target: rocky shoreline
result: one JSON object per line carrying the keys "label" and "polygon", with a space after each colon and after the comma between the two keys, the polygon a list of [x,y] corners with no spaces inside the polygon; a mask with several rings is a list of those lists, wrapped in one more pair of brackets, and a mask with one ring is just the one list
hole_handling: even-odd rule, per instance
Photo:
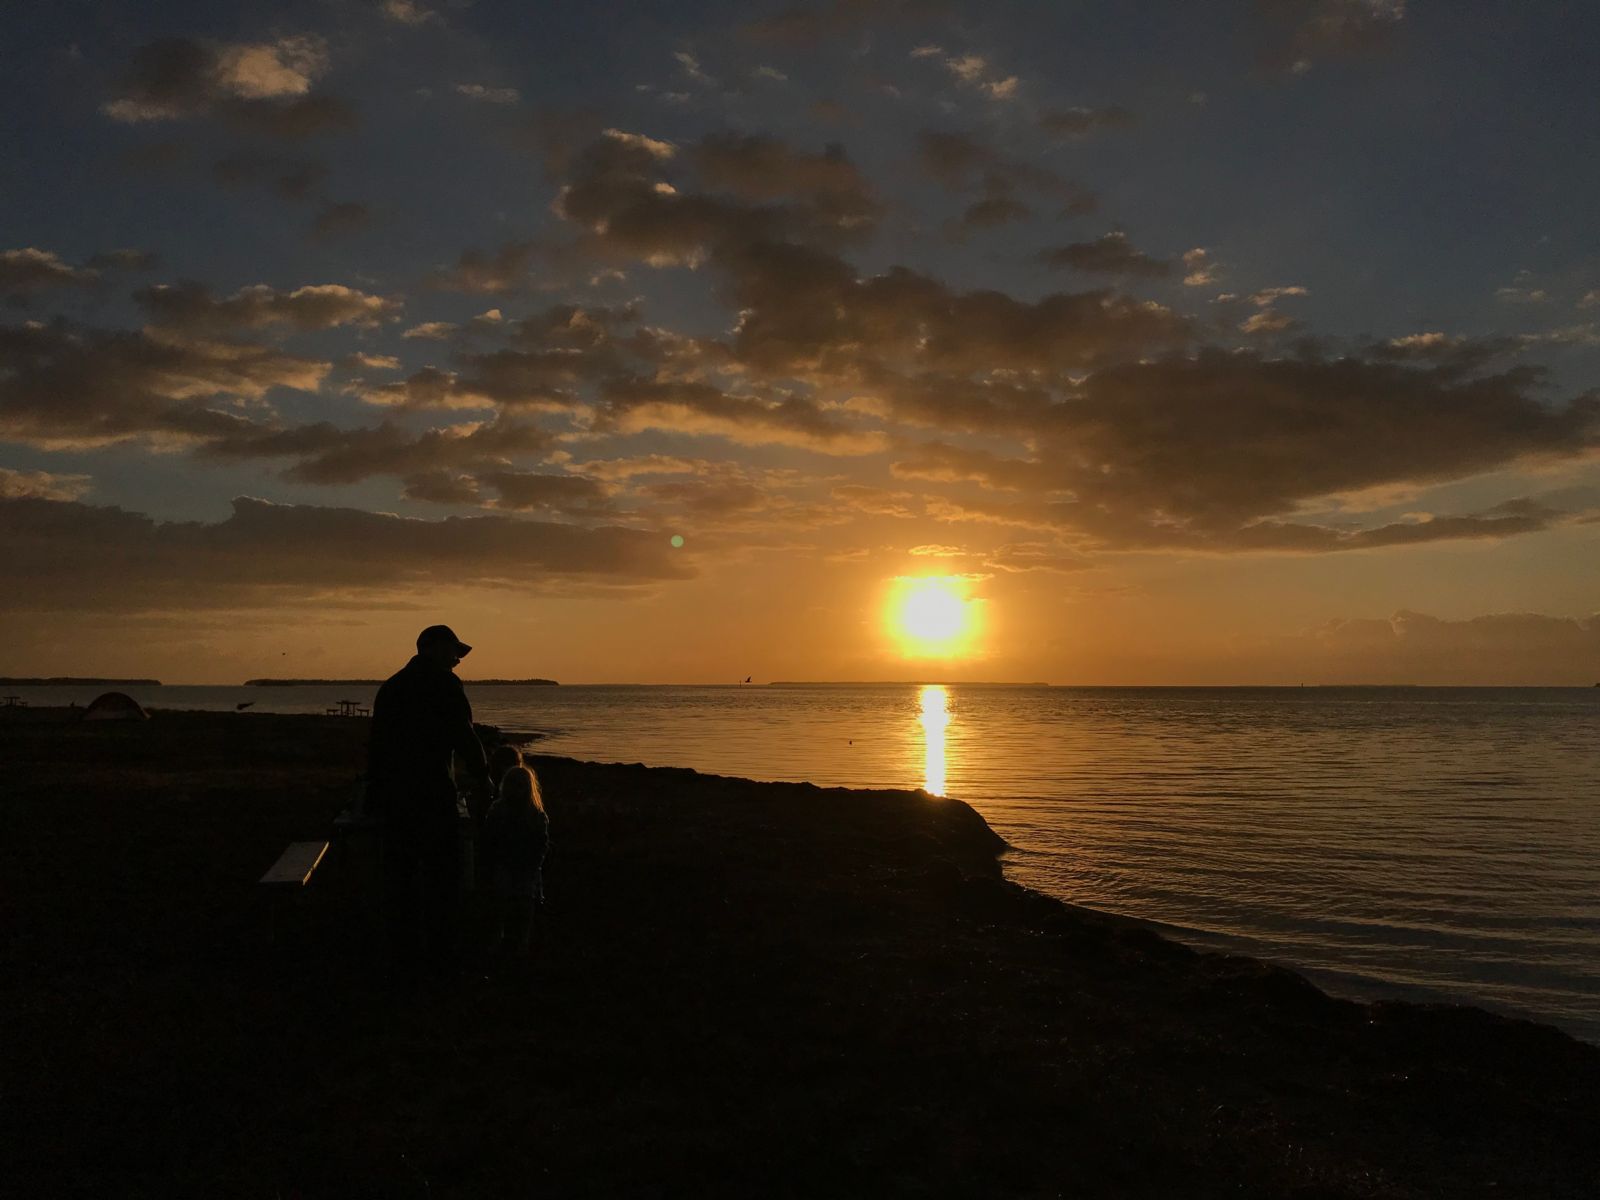
{"label": "rocky shoreline", "polygon": [[767,1195],[1325,1197],[1591,1197],[1600,1193],[1600,1051],[1554,1029],[1469,1008],[1335,1000],[1292,972],[1252,959],[1196,952],[1129,924],[1027,891],[1000,876],[1000,840],[968,805],[915,792],[855,792],[532,755],[549,800],[554,845],[541,950],[521,975],[470,978],[425,1000],[396,1001],[372,982],[370,905],[354,867],[331,858],[270,941],[258,877],[288,841],[326,837],[359,772],[366,722],[310,716],[157,712],[149,722],[82,724],[29,711],[0,723],[4,745],[5,1029],[10,1175],[23,1194],[398,1196],[763,1194]]}

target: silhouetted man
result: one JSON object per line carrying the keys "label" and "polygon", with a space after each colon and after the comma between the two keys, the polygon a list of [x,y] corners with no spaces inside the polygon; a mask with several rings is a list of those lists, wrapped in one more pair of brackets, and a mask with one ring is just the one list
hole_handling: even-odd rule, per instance
{"label": "silhouetted man", "polygon": [[454,668],[470,650],[447,626],[437,625],[424,630],[417,638],[417,655],[381,686],[375,699],[368,753],[368,794],[385,818],[383,859],[390,980],[401,985],[416,983],[424,974],[445,978],[455,970],[457,911],[461,886],[457,794],[451,759],[457,755],[475,786],[487,787],[485,756],[472,726],[470,705]]}

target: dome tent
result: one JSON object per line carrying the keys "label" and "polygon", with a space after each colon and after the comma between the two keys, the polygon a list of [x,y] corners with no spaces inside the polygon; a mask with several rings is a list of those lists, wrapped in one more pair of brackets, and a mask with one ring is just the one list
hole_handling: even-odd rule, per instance
{"label": "dome tent", "polygon": [[99,696],[88,705],[83,714],[82,720],[147,720],[149,715],[137,702],[123,692],[108,692]]}

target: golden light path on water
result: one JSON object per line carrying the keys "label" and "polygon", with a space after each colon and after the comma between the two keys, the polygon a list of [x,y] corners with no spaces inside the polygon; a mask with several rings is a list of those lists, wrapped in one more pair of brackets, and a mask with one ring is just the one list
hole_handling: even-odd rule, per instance
{"label": "golden light path on water", "polygon": [[939,685],[924,685],[920,690],[921,722],[924,732],[925,756],[924,773],[925,779],[924,790],[933,795],[944,796],[946,787],[946,766],[947,730],[951,720],[946,687]]}

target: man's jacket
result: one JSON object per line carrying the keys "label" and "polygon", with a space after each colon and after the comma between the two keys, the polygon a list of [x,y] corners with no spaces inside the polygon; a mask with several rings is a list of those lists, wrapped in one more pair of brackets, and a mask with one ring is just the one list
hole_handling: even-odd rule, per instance
{"label": "man's jacket", "polygon": [[414,797],[449,797],[453,804],[455,789],[451,769],[452,753],[460,755],[467,772],[477,781],[487,776],[484,753],[472,726],[472,713],[462,683],[453,672],[416,655],[380,687],[375,700],[368,752],[369,792],[381,810],[397,800]]}

